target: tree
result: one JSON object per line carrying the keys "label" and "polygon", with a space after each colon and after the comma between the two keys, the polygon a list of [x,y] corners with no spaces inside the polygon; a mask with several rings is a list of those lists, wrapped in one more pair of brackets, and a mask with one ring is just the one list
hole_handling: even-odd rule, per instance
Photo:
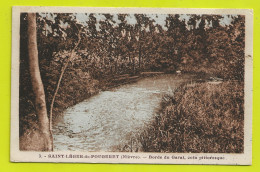
{"label": "tree", "polygon": [[[140,71],[142,71],[143,59],[145,56],[149,47],[149,43],[150,43],[151,45],[153,41],[148,41],[150,42],[147,44],[146,44],[150,37],[151,39],[152,37],[154,26],[153,24],[154,20],[150,20],[146,15],[142,14],[135,14],[135,17],[137,22],[134,27],[134,32],[136,43],[134,49],[135,47],[137,53],[138,59],[138,66]],[[150,33],[147,33],[146,29],[150,29]],[[149,49],[148,52],[150,52]]]}
{"label": "tree", "polygon": [[38,54],[37,42],[36,21],[36,14],[34,13],[28,13],[28,44],[29,66],[29,70],[31,79],[32,89],[35,96],[34,105],[35,103],[35,108],[39,123],[39,129],[44,141],[43,145],[43,151],[52,151],[53,149],[53,143],[52,135],[50,131],[50,126],[48,117],[47,112],[46,104],[45,95],[43,84],[41,78],[39,67]]}
{"label": "tree", "polygon": [[[52,131],[52,124],[53,108],[55,100],[56,97],[60,87],[61,81],[63,77],[65,71],[69,64],[69,62],[71,62],[73,60],[75,52],[79,45],[81,40],[81,28],[80,31],[77,27],[78,32],[78,40],[75,45],[71,52],[69,57],[65,63],[61,70],[61,74],[60,74],[58,82],[52,99],[50,107],[50,121],[49,126],[51,133]],[[78,27],[76,25],[74,26]]]}

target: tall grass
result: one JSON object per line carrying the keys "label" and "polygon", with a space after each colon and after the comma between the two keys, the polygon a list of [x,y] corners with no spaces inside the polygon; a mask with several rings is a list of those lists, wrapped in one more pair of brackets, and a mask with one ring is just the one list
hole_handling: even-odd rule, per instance
{"label": "tall grass", "polygon": [[186,153],[190,152],[195,153],[243,153],[244,123],[244,99],[243,82],[236,82],[228,81],[223,83],[215,84],[205,83],[189,84],[176,90],[174,96],[175,97],[169,97],[162,103],[161,108],[150,127],[144,131],[140,138],[143,151],[148,152],[173,152]]}

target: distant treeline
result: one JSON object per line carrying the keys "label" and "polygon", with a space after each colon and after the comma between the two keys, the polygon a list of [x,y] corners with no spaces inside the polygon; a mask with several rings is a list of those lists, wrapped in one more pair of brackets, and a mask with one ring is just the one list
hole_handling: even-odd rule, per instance
{"label": "distant treeline", "polygon": [[[134,14],[136,24],[131,24],[126,20],[127,14],[117,14],[117,21],[113,20],[115,15],[109,14],[103,14],[103,20],[98,20],[96,14],[88,14],[88,21],[82,23],[72,14],[67,13],[45,14],[37,14],[37,33],[40,69],[46,95],[47,107],[50,108],[50,104],[62,69],[67,60],[70,60],[69,64],[62,79],[60,88],[58,92],[54,107],[54,112],[60,112],[69,106],[73,105],[98,92],[108,80],[118,75],[128,74],[135,75],[144,71],[161,71],[169,73],[174,73],[178,70],[185,72],[211,75],[222,78],[225,80],[243,80],[244,76],[245,17],[240,15],[236,16],[229,16],[232,20],[230,24],[223,25],[220,21],[223,16],[219,15],[188,15],[189,19],[181,20],[180,15],[167,15],[165,22],[165,26],[158,24],[152,19],[146,15],[142,14]],[[22,134],[28,123],[28,115],[31,115],[30,119],[37,118],[34,114],[33,96],[30,83],[30,77],[28,69],[27,30],[27,14],[21,14],[20,41],[20,113],[21,120],[20,127],[20,134]],[[80,45],[75,49],[77,42]]]}

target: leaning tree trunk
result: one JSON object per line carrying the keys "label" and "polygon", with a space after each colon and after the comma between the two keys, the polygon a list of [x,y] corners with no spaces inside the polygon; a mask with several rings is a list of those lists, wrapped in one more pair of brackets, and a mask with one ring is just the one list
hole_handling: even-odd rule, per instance
{"label": "leaning tree trunk", "polygon": [[58,82],[53,96],[50,107],[50,118],[49,127],[51,134],[52,132],[52,122],[53,114],[53,110],[55,99],[57,95],[58,91],[59,90],[61,81],[63,77],[65,71],[69,64],[73,59],[74,58],[74,54],[80,43],[81,39],[81,28],[78,33],[78,40],[75,45],[73,49],[70,54],[69,59],[68,57],[67,61],[63,67],[62,67]]}
{"label": "leaning tree trunk", "polygon": [[141,73],[141,44],[139,42],[139,69]]}
{"label": "leaning tree trunk", "polygon": [[34,13],[28,13],[28,44],[29,64],[29,68],[32,86],[32,89],[35,96],[35,104],[36,114],[38,118],[40,134],[42,135],[42,139],[44,140],[41,146],[43,150],[41,151],[52,151],[53,149],[53,142],[52,135],[49,129],[49,120],[48,120],[46,104],[45,95],[44,89],[40,74],[38,58],[37,40],[36,21],[36,14]]}

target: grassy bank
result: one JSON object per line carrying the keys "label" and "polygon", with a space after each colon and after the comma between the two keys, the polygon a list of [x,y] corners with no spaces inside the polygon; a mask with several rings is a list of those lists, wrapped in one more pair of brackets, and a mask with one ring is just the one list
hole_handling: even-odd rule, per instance
{"label": "grassy bank", "polygon": [[183,153],[187,152],[198,153],[243,153],[244,123],[244,99],[243,82],[236,82],[228,81],[219,84],[207,83],[203,83],[191,84],[181,87],[175,91],[174,97],[167,97],[161,105],[161,110],[160,110],[149,128],[141,134],[140,139],[143,151],[148,152],[176,152]]}

